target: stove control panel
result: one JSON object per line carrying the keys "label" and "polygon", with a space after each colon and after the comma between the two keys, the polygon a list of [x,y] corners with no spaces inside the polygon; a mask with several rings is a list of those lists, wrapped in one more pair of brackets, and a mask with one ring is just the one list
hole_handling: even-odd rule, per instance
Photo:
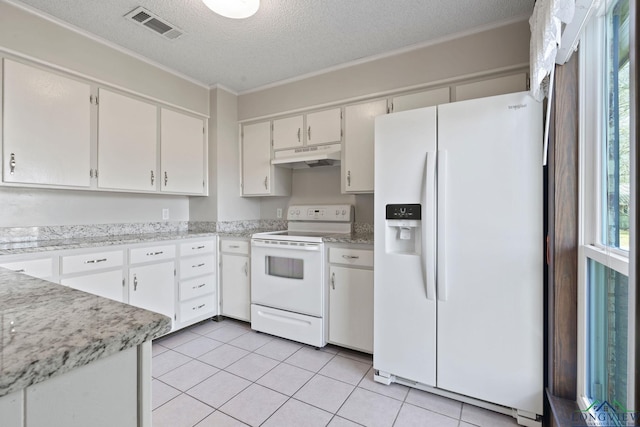
{"label": "stove control panel", "polygon": [[353,206],[349,205],[293,205],[288,208],[287,215],[287,219],[290,221],[312,221],[335,222],[353,222],[354,215],[353,212]]}

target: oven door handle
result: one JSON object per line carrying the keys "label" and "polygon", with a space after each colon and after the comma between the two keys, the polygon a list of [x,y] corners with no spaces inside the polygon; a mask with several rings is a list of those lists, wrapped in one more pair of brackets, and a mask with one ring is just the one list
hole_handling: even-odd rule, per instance
{"label": "oven door handle", "polygon": [[320,251],[322,247],[322,243],[307,243],[299,245],[300,244],[292,244],[288,242],[282,243],[284,241],[277,241],[277,243],[268,243],[267,241],[261,240],[252,239],[251,243],[252,247],[256,247],[287,250],[302,251]]}

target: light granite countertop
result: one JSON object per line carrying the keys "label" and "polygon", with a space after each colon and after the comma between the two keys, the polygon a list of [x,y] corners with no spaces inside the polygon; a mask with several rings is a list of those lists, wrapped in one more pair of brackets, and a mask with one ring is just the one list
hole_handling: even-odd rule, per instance
{"label": "light granite countertop", "polygon": [[167,332],[171,327],[171,321],[168,317],[149,311],[0,268],[0,397],[29,386],[150,340]]}
{"label": "light granite countertop", "polygon": [[14,255],[18,254],[60,250],[78,249],[105,246],[110,246],[151,242],[166,240],[177,240],[191,238],[216,236],[221,233],[213,232],[194,232],[183,231],[179,232],[170,232],[139,234],[116,235],[112,236],[88,237],[82,237],[66,239],[46,240],[38,240],[32,241],[4,243],[0,244],[0,255]]}
{"label": "light granite countertop", "polygon": [[[93,237],[82,237],[66,239],[46,240],[41,240],[18,242],[0,243],[0,255],[13,255],[51,251],[89,248],[96,247],[143,243],[167,240],[177,240],[191,238],[218,236],[222,238],[235,238],[250,239],[253,234],[266,231],[275,231],[271,229],[253,229],[251,230],[241,230],[233,232],[198,232],[188,231],[139,234],[133,234]],[[360,244],[373,244],[373,233],[352,233],[348,234],[337,234],[325,237],[323,241],[327,243]]]}

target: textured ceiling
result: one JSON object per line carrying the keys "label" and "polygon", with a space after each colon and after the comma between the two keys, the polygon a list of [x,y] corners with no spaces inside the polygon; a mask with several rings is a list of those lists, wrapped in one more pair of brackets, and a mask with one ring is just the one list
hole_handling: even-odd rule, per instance
{"label": "textured ceiling", "polygon": [[[215,15],[199,0],[10,0],[15,4],[24,4],[152,60],[206,85],[220,84],[238,93],[360,59],[385,53],[472,29],[531,15],[535,0],[261,0],[261,6],[256,15],[244,20],[234,20]],[[170,41],[122,17],[138,6],[142,6],[186,32],[180,39]]]}

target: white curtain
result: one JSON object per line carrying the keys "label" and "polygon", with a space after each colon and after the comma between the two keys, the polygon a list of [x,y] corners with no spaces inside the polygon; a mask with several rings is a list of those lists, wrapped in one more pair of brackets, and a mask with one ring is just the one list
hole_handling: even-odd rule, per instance
{"label": "white curtain", "polygon": [[530,88],[531,94],[536,100],[540,101],[549,95],[549,80],[555,65],[557,50],[561,42],[562,28],[562,23],[568,23],[572,21],[575,9],[575,0],[536,0],[533,13],[529,21],[531,30],[530,53]]}

